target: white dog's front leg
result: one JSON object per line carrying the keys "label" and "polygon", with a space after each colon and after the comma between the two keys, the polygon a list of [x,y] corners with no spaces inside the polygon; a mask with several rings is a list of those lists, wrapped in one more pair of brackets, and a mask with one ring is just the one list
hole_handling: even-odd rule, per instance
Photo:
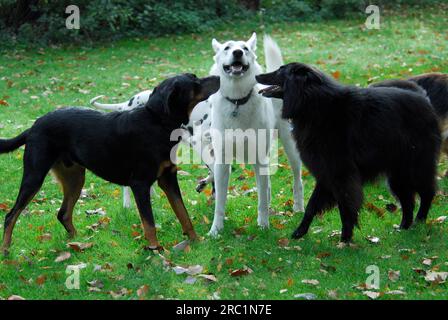
{"label": "white dog's front leg", "polygon": [[224,226],[225,206],[226,206],[227,194],[229,180],[230,170],[230,164],[214,164],[215,183],[216,195],[214,216],[213,223],[211,228],[208,234],[212,236],[217,236]]}
{"label": "white dog's front leg", "polygon": [[268,167],[260,164],[254,164],[255,171],[257,184],[258,198],[258,220],[257,218],[258,225],[262,228],[269,228],[269,209],[270,183],[270,179],[268,171]]}
{"label": "white dog's front leg", "polygon": [[290,128],[290,124],[286,121],[282,119],[279,130],[280,138],[284,147],[285,152],[293,172],[294,178],[293,195],[294,199],[294,203],[293,208],[294,212],[303,212],[304,210],[303,190],[302,173],[302,164],[301,159],[294,140],[292,136]]}
{"label": "white dog's front leg", "polygon": [[123,207],[126,208],[130,208],[131,204],[130,188],[128,187],[123,187]]}

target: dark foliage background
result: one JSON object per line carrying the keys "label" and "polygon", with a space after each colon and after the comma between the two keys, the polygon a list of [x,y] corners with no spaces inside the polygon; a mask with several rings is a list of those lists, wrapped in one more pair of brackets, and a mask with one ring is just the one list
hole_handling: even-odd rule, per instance
{"label": "dark foliage background", "polygon": [[[259,21],[259,13],[263,11],[263,20],[270,22],[280,21],[328,19],[341,18],[355,14],[361,15],[370,1],[364,0],[213,0],[168,0],[164,1],[144,0],[0,0],[0,40],[6,44],[25,43],[47,44],[52,43],[83,43],[102,40],[107,41],[125,37],[140,36],[156,36],[160,35],[201,32],[221,27],[238,19]],[[66,13],[65,8],[72,3],[80,8],[81,24],[80,30],[69,30],[65,28]],[[392,6],[411,5],[430,5],[444,0],[376,0],[375,4]]]}

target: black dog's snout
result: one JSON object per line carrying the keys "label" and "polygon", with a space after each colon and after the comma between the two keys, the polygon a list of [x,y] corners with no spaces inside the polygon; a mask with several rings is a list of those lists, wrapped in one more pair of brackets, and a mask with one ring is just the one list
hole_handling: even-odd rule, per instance
{"label": "black dog's snout", "polygon": [[233,51],[233,56],[236,58],[241,58],[243,55],[243,51],[238,49],[238,50]]}

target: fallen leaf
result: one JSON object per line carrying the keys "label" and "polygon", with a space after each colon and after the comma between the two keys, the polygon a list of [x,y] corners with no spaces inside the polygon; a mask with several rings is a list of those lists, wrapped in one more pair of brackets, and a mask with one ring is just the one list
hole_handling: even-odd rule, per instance
{"label": "fallen leaf", "polygon": [[184,283],[189,284],[194,284],[197,280],[195,277],[189,276],[185,279]]}
{"label": "fallen leaf", "polygon": [[336,79],[338,80],[340,78],[341,74],[341,72],[339,71],[334,71],[336,72],[332,72],[332,76]]}
{"label": "fallen leaf", "polygon": [[50,233],[45,233],[37,237],[38,241],[43,242],[48,241],[52,239],[52,237]]}
{"label": "fallen leaf", "polygon": [[305,279],[301,281],[301,282],[305,284],[309,284],[315,286],[319,285],[320,282],[318,280],[314,279]]}
{"label": "fallen leaf", "polygon": [[87,281],[87,284],[90,286],[88,287],[100,289],[104,288],[104,283],[100,280],[94,280],[90,281]]}
{"label": "fallen leaf", "polygon": [[137,290],[137,296],[141,298],[147,295],[147,294],[149,290],[149,286],[148,285],[144,285],[142,286],[138,289]]}
{"label": "fallen leaf", "polygon": [[106,212],[101,208],[97,208],[99,209],[90,210],[86,210],[86,212],[87,216],[98,215],[102,216],[106,215]]}
{"label": "fallen leaf", "polygon": [[367,236],[366,239],[370,242],[374,244],[378,244],[380,242],[380,238],[379,237],[371,236]]}
{"label": "fallen leaf", "polygon": [[9,206],[5,203],[0,203],[0,211],[4,211],[5,212],[9,211]]}
{"label": "fallen leaf", "polygon": [[184,251],[187,247],[188,245],[189,247],[190,242],[189,240],[185,240],[181,242],[172,247],[173,250],[178,251]]}
{"label": "fallen leaf", "polygon": [[373,300],[377,299],[381,294],[379,292],[369,291],[363,291],[362,293],[368,297]]}
{"label": "fallen leaf", "polygon": [[287,247],[289,244],[289,239],[287,238],[282,238],[278,240],[278,245],[281,247]]}
{"label": "fallen leaf", "polygon": [[426,259],[423,259],[422,264],[427,266],[431,266],[432,264],[432,259],[428,258],[424,258]]}
{"label": "fallen leaf", "polygon": [[447,216],[440,216],[434,220],[436,221],[434,222],[439,223],[443,223],[447,218]]}
{"label": "fallen leaf", "polygon": [[245,276],[250,274],[253,273],[253,270],[247,267],[242,267],[244,268],[233,270],[230,273],[230,275],[233,277]]}
{"label": "fallen leaf", "polygon": [[428,271],[424,277],[427,282],[436,283],[434,284],[444,283],[448,277],[448,272],[440,272]]}
{"label": "fallen leaf", "polygon": [[393,290],[385,292],[385,294],[390,295],[405,295],[406,293],[404,291],[400,290]]}
{"label": "fallen leaf", "polygon": [[124,288],[121,289],[117,291],[110,291],[109,294],[113,297],[111,298],[117,299],[122,297],[128,294],[129,293],[128,289]]}
{"label": "fallen leaf", "polygon": [[372,203],[371,204],[370,202],[365,205],[367,209],[376,213],[379,218],[383,217],[385,213],[385,210],[381,208],[378,207]]}
{"label": "fallen leaf", "polygon": [[388,277],[390,281],[395,282],[399,280],[400,276],[400,271],[389,270],[388,273]]}
{"label": "fallen leaf", "polygon": [[315,294],[311,293],[304,293],[300,294],[296,294],[295,293],[294,298],[298,299],[313,300],[317,299],[317,296]]}
{"label": "fallen leaf", "polygon": [[89,242],[90,243],[74,242],[69,242],[71,243],[67,243],[67,247],[71,248],[72,249],[77,252],[82,252],[87,249],[91,248],[93,245],[93,243]]}
{"label": "fallen leaf", "polygon": [[190,275],[196,275],[202,273],[203,269],[204,269],[203,266],[199,265],[196,265],[188,267],[186,273]]}
{"label": "fallen leaf", "polygon": [[216,276],[215,276],[212,274],[201,274],[197,276],[200,277],[212,282],[217,282],[217,280]]}
{"label": "fallen leaf", "polygon": [[62,252],[54,261],[54,262],[59,263],[67,260],[70,259],[71,255],[69,252]]}
{"label": "fallen leaf", "polygon": [[47,278],[46,275],[41,275],[37,277],[35,282],[36,282],[37,285],[41,285],[40,286],[44,284]]}
{"label": "fallen leaf", "polygon": [[337,290],[330,290],[327,292],[329,297],[333,299],[338,299],[338,294]]}

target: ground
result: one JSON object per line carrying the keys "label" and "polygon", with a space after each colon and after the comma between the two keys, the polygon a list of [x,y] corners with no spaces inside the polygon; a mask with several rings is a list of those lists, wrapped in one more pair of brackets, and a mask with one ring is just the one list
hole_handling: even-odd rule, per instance
{"label": "ground", "polygon": [[[365,205],[360,214],[360,229],[355,230],[354,247],[339,248],[337,232],[341,227],[338,212],[334,210],[315,220],[308,235],[299,242],[288,238],[303,217],[302,213],[291,214],[292,176],[290,169],[282,154],[280,169],[271,179],[273,191],[271,225],[270,230],[259,230],[256,225],[256,192],[243,194],[256,185],[250,167],[234,166],[225,229],[220,238],[212,239],[206,236],[212,222],[213,202],[208,199],[210,189],[200,195],[194,191],[196,181],[208,173],[202,166],[181,165],[179,178],[185,202],[198,234],[205,238],[181,251],[174,250],[172,246],[183,240],[181,228],[159,188],[153,202],[160,240],[167,250],[160,256],[142,250],[144,243],[135,204],[129,211],[122,208],[121,188],[88,174],[84,196],[75,209],[74,220],[79,232],[76,239],[70,240],[55,217],[62,199],[60,189],[50,176],[33,202],[17,223],[10,257],[0,259],[0,297],[7,298],[15,294],[27,299],[150,299],[168,298],[185,299],[291,299],[298,298],[339,299],[395,299],[447,299],[448,291],[444,281],[427,279],[436,271],[448,272],[448,221],[443,222],[448,204],[447,179],[442,177],[446,167],[443,158],[440,165],[439,190],[427,223],[402,232],[393,227],[400,222],[401,214],[382,179],[365,188]],[[248,38],[254,29],[261,35],[263,30],[255,26],[243,24],[213,33],[150,39],[134,39],[91,47],[51,47],[42,49],[7,51],[0,54],[0,137],[13,137],[31,125],[36,118],[57,107],[71,105],[86,106],[90,98],[102,94],[122,100],[143,89],[150,88],[169,75],[184,72],[206,75],[212,63],[211,39]],[[399,78],[431,71],[448,72],[448,19],[443,8],[402,13],[383,13],[381,30],[365,30],[362,19],[309,23],[272,24],[268,29],[283,50],[286,62],[299,61],[313,64],[344,82],[364,86],[373,81],[389,78]],[[20,183],[23,149],[0,157],[0,230],[7,211],[12,207]],[[80,290],[66,288],[67,265],[86,265],[80,272]],[[380,289],[366,288],[365,283],[372,267],[379,271]],[[197,266],[189,271],[215,276],[201,277],[175,273],[173,266]],[[314,186],[314,180],[304,169],[304,186],[306,203]],[[79,245],[66,246],[71,240],[94,245],[79,252]],[[98,208],[107,214],[86,214]],[[262,44],[259,40],[259,55],[262,62]]]}

